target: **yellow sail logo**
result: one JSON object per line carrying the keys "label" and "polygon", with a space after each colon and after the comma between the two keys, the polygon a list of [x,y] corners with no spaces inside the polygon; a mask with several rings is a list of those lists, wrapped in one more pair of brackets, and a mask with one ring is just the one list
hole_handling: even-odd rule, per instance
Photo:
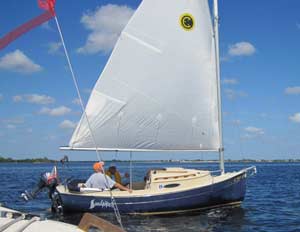
{"label": "yellow sail logo", "polygon": [[195,22],[194,18],[191,14],[187,13],[183,13],[185,14],[181,15],[180,20],[180,24],[184,30],[189,31],[193,29],[195,24]]}

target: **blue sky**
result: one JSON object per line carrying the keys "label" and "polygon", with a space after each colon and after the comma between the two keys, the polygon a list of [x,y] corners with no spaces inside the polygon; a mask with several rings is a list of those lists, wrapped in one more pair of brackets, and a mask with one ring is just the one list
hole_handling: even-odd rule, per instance
{"label": "blue sky", "polygon": [[[265,1],[251,0],[239,1],[220,1],[220,11],[221,23],[220,34],[222,89],[224,119],[224,140],[226,152],[226,158],[237,159],[247,158],[260,159],[300,158],[299,144],[300,138],[300,28],[300,2],[296,0],[287,0]],[[60,145],[66,145],[81,114],[76,99],[76,94],[61,46],[54,20],[39,27],[21,37],[0,52],[0,155],[19,158],[47,156],[56,160],[67,153],[58,150]],[[107,61],[112,47],[120,31],[139,4],[140,0],[124,1],[107,0],[71,1],[57,0],[56,10],[65,38],[84,99],[86,101],[93,86]],[[0,33],[1,37],[17,26],[43,12],[37,6],[35,0],[11,0],[3,2],[0,11]],[[164,158],[204,158],[201,154],[168,153]],[[96,157],[94,153],[80,153],[69,155],[74,160],[90,160]],[[151,155],[139,153],[135,158],[140,159],[161,158],[160,154]],[[207,158],[217,158],[217,155],[208,155]],[[129,158],[126,154],[117,158]],[[112,156],[105,153],[104,158]],[[114,20],[104,20],[110,17]]]}

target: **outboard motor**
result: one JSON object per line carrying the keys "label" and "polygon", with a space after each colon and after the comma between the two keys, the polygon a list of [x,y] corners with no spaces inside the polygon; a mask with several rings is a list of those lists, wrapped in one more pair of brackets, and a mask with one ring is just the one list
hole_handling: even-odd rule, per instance
{"label": "outboard motor", "polygon": [[20,195],[22,198],[27,201],[35,199],[38,194],[44,189],[48,189],[48,195],[52,202],[52,212],[58,213],[62,214],[62,207],[61,200],[59,194],[56,190],[56,188],[59,183],[57,170],[56,166],[54,166],[51,172],[52,173],[48,172],[42,173],[38,183],[36,187],[31,191],[26,191]]}

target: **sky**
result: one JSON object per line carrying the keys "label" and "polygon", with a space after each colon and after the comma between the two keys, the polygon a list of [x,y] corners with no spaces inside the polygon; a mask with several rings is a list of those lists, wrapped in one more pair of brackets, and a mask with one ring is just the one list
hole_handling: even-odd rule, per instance
{"label": "sky", "polygon": [[[224,143],[226,159],[300,159],[299,143],[300,139],[300,7],[300,0],[263,0],[233,0],[229,1],[219,1],[221,66]],[[81,115],[81,111],[54,19],[29,32],[0,51],[0,156],[19,158],[47,157],[54,159],[58,159],[68,154],[71,160],[96,160],[95,153],[74,152],[70,153],[59,151],[59,146],[68,144],[71,135]],[[65,39],[83,98],[85,103],[92,89],[107,61],[119,34],[140,3],[140,0],[111,0],[67,1],[57,0],[56,11]],[[42,13],[34,0],[11,0],[3,1],[0,11],[0,38],[19,25]],[[195,159],[199,158],[216,159],[218,155],[191,153],[166,153],[164,159]],[[161,154],[138,153],[134,155],[134,159],[162,159]],[[120,154],[104,153],[104,158],[128,159],[129,154]]]}

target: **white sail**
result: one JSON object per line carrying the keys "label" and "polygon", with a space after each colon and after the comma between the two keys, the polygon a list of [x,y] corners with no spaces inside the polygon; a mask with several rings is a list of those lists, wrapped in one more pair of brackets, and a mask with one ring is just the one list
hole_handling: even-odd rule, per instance
{"label": "white sail", "polygon": [[[214,39],[210,11],[207,0],[144,0],[139,7],[121,34],[108,62],[93,90],[86,108],[86,112],[96,143],[96,147],[101,150],[219,150],[220,144],[218,114],[216,65]],[[83,115],[69,143],[71,149],[83,149],[91,150],[95,148],[86,117]]]}

